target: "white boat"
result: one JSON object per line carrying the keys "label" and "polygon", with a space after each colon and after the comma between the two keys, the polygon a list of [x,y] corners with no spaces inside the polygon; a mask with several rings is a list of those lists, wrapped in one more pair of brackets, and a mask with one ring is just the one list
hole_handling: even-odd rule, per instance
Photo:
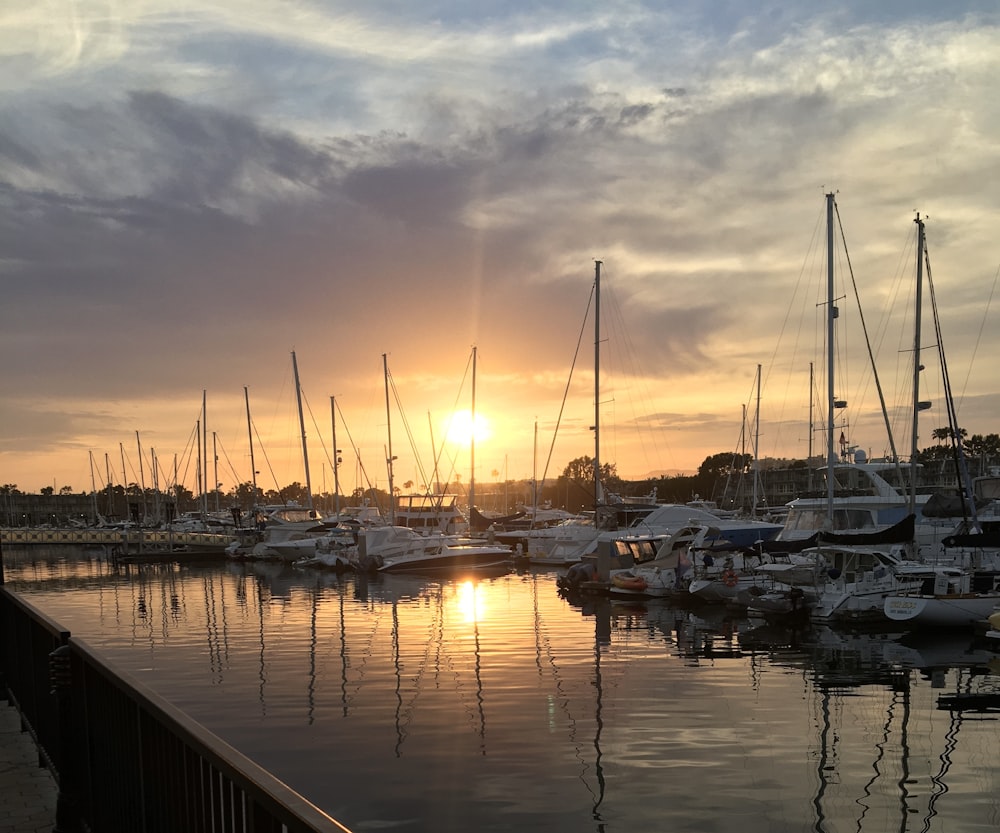
{"label": "white boat", "polygon": [[456,571],[503,567],[510,569],[512,565],[512,552],[508,547],[471,541],[463,543],[443,543],[435,548],[422,548],[415,551],[384,559],[382,565],[378,568],[378,572],[427,571]]}
{"label": "white boat", "polygon": [[292,541],[315,538],[327,532],[328,528],[322,523],[320,513],[316,510],[292,503],[283,505],[262,506],[255,509],[255,530],[245,531],[231,542],[226,549],[227,554],[232,558],[255,560],[283,560],[290,561],[301,556],[301,554],[285,557],[279,554],[277,547]]}
{"label": "white boat", "polygon": [[705,510],[684,504],[661,504],[626,528],[603,531],[594,526],[592,519],[569,521],[545,531],[547,535],[533,539],[527,555],[531,564],[566,565],[579,562],[585,557],[596,553],[602,542],[622,542],[625,546],[630,541],[667,539],[678,531],[693,528],[700,530],[698,547],[705,551],[713,549],[729,552],[735,552],[754,547],[773,538],[781,529],[780,525],[753,519],[721,518]]}
{"label": "white boat", "polygon": [[785,586],[746,600],[748,613],[767,616],[782,612],[807,613],[810,620],[817,623],[858,624],[886,623],[885,600],[890,596],[918,592],[923,585],[948,569],[902,558],[900,553],[873,549],[825,545],[801,552],[801,556],[815,558],[813,581],[790,583],[790,576],[775,576],[775,581]]}
{"label": "white boat", "polygon": [[592,513],[588,516],[573,517],[544,528],[531,530],[522,536],[514,533],[497,534],[496,539],[501,542],[513,542],[514,552],[526,559],[531,564],[541,566],[564,566],[579,562],[587,551],[595,547],[598,534]]}
{"label": "white boat", "polygon": [[333,528],[319,535],[291,539],[267,544],[281,560],[301,566],[315,566],[345,569],[350,567],[356,550],[360,527],[343,526]]}
{"label": "white boat", "polygon": [[412,528],[420,532],[446,534],[455,534],[468,533],[469,523],[458,504],[458,496],[454,494],[416,494],[399,496],[394,511],[394,525]]}
{"label": "white boat", "polygon": [[1000,606],[994,608],[994,611],[987,617],[988,629],[986,632],[986,637],[1000,641]]}
{"label": "white boat", "polygon": [[423,535],[409,527],[385,526],[366,529],[358,540],[355,563],[359,571],[382,572],[472,569],[505,565],[512,566],[512,551],[508,546],[492,544],[462,537],[437,534]]}
{"label": "white boat", "polygon": [[987,619],[1000,603],[1000,581],[995,573],[985,577],[991,584],[988,588],[976,590],[973,583],[975,576],[970,572],[953,568],[943,568],[935,577],[934,587],[930,588],[931,592],[921,592],[887,596],[884,601],[884,611],[887,618],[896,622],[903,622],[917,626],[956,627],[967,627],[976,625]]}
{"label": "white boat", "polygon": [[743,552],[730,553],[720,560],[713,560],[710,564],[698,563],[702,556],[696,547],[692,547],[692,561],[695,565],[694,574],[688,586],[688,592],[697,598],[707,602],[718,602],[745,605],[747,593],[758,593],[769,588],[778,576],[787,584],[799,584],[811,580],[814,573],[814,563],[811,557],[794,553],[778,556],[766,554]]}
{"label": "white boat", "polygon": [[690,569],[687,546],[694,536],[698,535],[698,529],[685,527],[669,535],[664,534],[642,537],[623,538],[608,542],[611,563],[624,565],[609,571],[605,589],[612,597],[675,598],[683,596]]}

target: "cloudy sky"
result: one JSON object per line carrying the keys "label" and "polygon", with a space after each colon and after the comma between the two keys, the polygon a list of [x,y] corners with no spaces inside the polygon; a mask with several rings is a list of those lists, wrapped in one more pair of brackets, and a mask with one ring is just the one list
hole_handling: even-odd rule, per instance
{"label": "cloudy sky", "polygon": [[[888,449],[865,353],[852,274],[901,448],[909,448],[916,211],[925,216],[935,295],[959,421],[971,434],[1000,431],[997,174],[1000,169],[1000,15],[994,1],[709,2],[334,2],[330,0],[78,0],[0,8],[0,265],[4,385],[0,409],[0,481],[29,491],[123,480],[152,484],[151,463],[194,488],[193,435],[203,415],[223,487],[251,479],[250,433],[262,487],[303,480],[291,354],[298,362],[314,490],[329,488],[333,395],[347,489],[355,486],[360,466],[383,486],[390,429],[398,484],[430,480],[435,453],[468,482],[468,454],[445,442],[448,415],[471,406],[471,349],[476,348],[476,412],[492,430],[476,442],[476,481],[557,474],[571,458],[594,453],[594,329],[588,319],[596,258],[602,260],[601,458],[627,477],[697,468],[707,455],[758,445],[761,456],[804,457],[826,411],[821,321],[825,308],[824,193],[835,191],[847,254],[838,256],[837,396],[850,401],[836,428],[873,455]],[[922,348],[928,355],[920,396],[942,405],[930,300],[925,289]],[[922,417],[919,446],[946,420],[942,407]],[[393,382],[388,419],[382,354]]]}

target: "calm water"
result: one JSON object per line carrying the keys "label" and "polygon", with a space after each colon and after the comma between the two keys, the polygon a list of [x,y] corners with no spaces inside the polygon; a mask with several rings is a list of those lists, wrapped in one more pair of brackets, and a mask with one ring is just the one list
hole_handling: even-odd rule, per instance
{"label": "calm water", "polygon": [[1000,826],[997,713],[940,709],[939,696],[1000,690],[1000,661],[962,635],[916,644],[885,636],[853,636],[825,630],[789,635],[708,609],[682,610],[663,605],[574,607],[557,595],[554,571],[458,581],[390,575],[370,580],[257,564],[133,566],[116,571],[96,554],[5,550],[7,582],[57,620],[353,830],[652,831],[911,831],[996,831]]}

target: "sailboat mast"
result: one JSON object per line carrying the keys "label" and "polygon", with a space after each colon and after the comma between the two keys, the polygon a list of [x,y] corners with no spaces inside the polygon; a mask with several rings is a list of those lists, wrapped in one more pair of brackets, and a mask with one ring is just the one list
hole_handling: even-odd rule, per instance
{"label": "sailboat mast", "polygon": [[212,433],[213,439],[213,488],[215,508],[217,514],[220,510],[220,482],[218,478],[218,463],[217,440],[217,434],[214,430]]}
{"label": "sailboat mast", "polygon": [[600,282],[602,261],[598,260],[595,263],[595,339],[594,380],[595,384],[594,399],[594,441],[595,445],[594,458],[594,499],[595,511],[602,501],[602,495],[600,473],[600,351]]}
{"label": "sailboat mast", "polygon": [[758,484],[760,476],[759,467],[759,426],[760,404],[761,364],[757,364],[756,395],[756,403],[754,433],[753,450],[754,454],[753,465],[752,506],[752,516],[757,517],[759,493],[758,492]]}
{"label": "sailboat mast", "polygon": [[201,426],[202,452],[202,465],[201,469],[202,477],[201,503],[202,507],[202,518],[207,517],[208,513],[208,465],[207,442],[207,391],[203,389],[203,403],[202,414],[203,418]]}
{"label": "sailboat mast", "polygon": [[109,455],[105,451],[105,462],[107,489],[107,506],[106,510],[109,516],[114,516],[115,514],[112,480]]}
{"label": "sailboat mast", "polygon": [[386,456],[388,480],[390,509],[390,524],[395,526],[395,502],[394,489],[393,462],[395,458],[392,452],[391,421],[390,417],[389,380],[387,362],[387,354],[382,353],[384,377],[386,413],[387,419],[387,452]]}
{"label": "sailboat mast", "polygon": [[303,409],[302,405],[300,384],[295,351],[292,352],[293,371],[301,436],[303,457],[305,473],[307,494],[307,504],[309,509],[313,509],[313,501],[311,483]]}
{"label": "sailboat mast", "polygon": [[809,394],[807,454],[807,470],[808,474],[807,489],[812,492],[812,475],[813,469],[812,465],[814,432],[814,420],[813,416],[814,400],[814,365],[811,361],[809,364]]}
{"label": "sailboat mast", "polygon": [[339,465],[341,461],[340,450],[337,446],[335,410],[335,398],[331,395],[330,399],[331,409],[331,421],[333,452],[333,466],[335,501],[335,513],[339,518],[340,506],[339,471]]}
{"label": "sailboat mast", "polygon": [[94,473],[94,463],[92,449],[89,453],[91,482],[92,486],[92,498],[94,517],[93,523],[96,527],[98,513],[96,483]]}
{"label": "sailboat mast", "polygon": [[247,423],[249,443],[249,448],[252,476],[253,495],[252,498],[253,506],[257,506],[257,491],[256,472],[254,457],[253,434],[251,421],[248,388],[244,386]]}
{"label": "sailboat mast", "polygon": [[[432,418],[429,410],[427,416],[428,420],[429,434],[434,465],[433,470],[433,491],[438,494],[441,490],[439,475],[439,466],[438,453],[436,448]],[[425,490],[428,494],[431,488],[430,484],[428,484]]]}
{"label": "sailboat mast", "polygon": [[827,520],[832,523],[833,516],[834,486],[833,470],[836,462],[834,454],[834,414],[835,402],[834,379],[834,321],[838,315],[834,299],[834,194],[829,192],[826,196],[827,241],[827,378],[828,383],[827,466]]}
{"label": "sailboat mast", "polygon": [[473,345],[472,352],[472,397],[470,423],[470,464],[471,468],[470,477],[469,500],[469,506],[470,520],[475,499],[475,448],[476,406],[476,379],[477,347]]}
{"label": "sailboat mast", "polygon": [[124,452],[124,447],[122,442],[119,442],[121,462],[123,473],[123,494],[125,498],[125,515],[122,520],[131,520],[131,511],[130,502],[128,496],[128,480]]}
{"label": "sailboat mast", "polygon": [[533,526],[537,515],[538,503],[537,459],[538,423],[537,417],[534,422],[533,441],[533,457],[532,480],[532,508],[531,525]]}
{"label": "sailboat mast", "polygon": [[918,449],[918,428],[920,404],[919,393],[919,385],[921,365],[921,328],[923,267],[925,240],[925,229],[923,221],[918,213],[915,219],[918,231],[916,262],[916,278],[914,319],[913,384],[913,399],[910,466],[909,512],[916,513],[916,480]]}
{"label": "sailboat mast", "polygon": [[144,475],[144,469],[142,455],[142,451],[139,432],[136,431],[137,450],[139,462],[139,486],[141,498],[142,523],[145,524],[147,519],[146,494]]}

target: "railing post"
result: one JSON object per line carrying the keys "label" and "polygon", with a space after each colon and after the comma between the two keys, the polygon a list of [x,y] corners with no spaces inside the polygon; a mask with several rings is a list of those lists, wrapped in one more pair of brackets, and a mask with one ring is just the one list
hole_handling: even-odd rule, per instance
{"label": "railing post", "polygon": [[59,762],[58,777],[58,791],[56,807],[56,818],[53,833],[80,833],[83,829],[81,823],[80,790],[77,776],[79,771],[77,764],[78,746],[74,741],[72,690],[72,648],[64,643],[49,654],[49,673],[52,695],[57,698],[57,733],[59,750],[56,758]]}

